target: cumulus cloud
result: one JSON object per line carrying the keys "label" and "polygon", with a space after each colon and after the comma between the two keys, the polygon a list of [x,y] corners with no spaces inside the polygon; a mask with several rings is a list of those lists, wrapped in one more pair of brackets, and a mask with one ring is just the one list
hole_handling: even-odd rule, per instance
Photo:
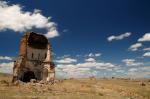
{"label": "cumulus cloud", "polygon": [[93,58],[89,58],[84,60],[87,62],[93,62],[97,61]]}
{"label": "cumulus cloud", "polygon": [[87,55],[85,56],[92,57],[98,57],[102,55],[101,53],[90,53]]}
{"label": "cumulus cloud", "polygon": [[131,68],[127,71],[132,72],[134,72],[138,70],[137,68]]}
{"label": "cumulus cloud", "polygon": [[145,33],[145,35],[141,38],[138,39],[139,42],[150,41],[150,33]]}
{"label": "cumulus cloud", "polygon": [[116,40],[121,40],[130,36],[132,34],[130,32],[127,32],[125,33],[117,36],[113,35],[108,37],[107,40],[111,42],[111,41]]}
{"label": "cumulus cloud", "polygon": [[150,72],[137,71],[133,71],[135,72],[127,72],[126,75],[127,73],[127,77],[134,78],[149,78],[150,74]]}
{"label": "cumulus cloud", "polygon": [[150,47],[149,48],[145,48],[142,50],[146,51],[150,51]]}
{"label": "cumulus cloud", "polygon": [[147,52],[143,54],[143,56],[148,57],[150,57],[150,52]]}
{"label": "cumulus cloud", "polygon": [[12,60],[12,58],[7,56],[0,56],[0,60]]}
{"label": "cumulus cloud", "polygon": [[77,59],[70,58],[68,57],[69,58],[58,59],[60,60],[55,60],[55,62],[65,64],[77,62]]}
{"label": "cumulus cloud", "polygon": [[41,14],[41,11],[36,9],[32,12],[27,11],[23,11],[23,7],[17,4],[10,5],[6,2],[4,1],[0,1],[0,31],[3,31],[8,29],[12,30],[16,32],[24,32],[28,30],[31,30],[32,28],[45,29],[48,31],[47,34],[45,34],[48,38],[52,38],[58,36],[59,36],[59,34],[56,27],[56,23],[50,21],[51,17],[46,17]]}
{"label": "cumulus cloud", "polygon": [[137,51],[138,49],[138,48],[142,47],[142,43],[138,43],[131,45],[129,48],[129,50],[133,51]]}
{"label": "cumulus cloud", "polygon": [[117,70],[116,72],[120,73],[124,73],[126,71],[122,70]]}
{"label": "cumulus cloud", "polygon": [[[72,58],[70,57],[74,57],[70,55],[66,57],[66,55],[63,56],[56,59],[58,60],[54,61],[56,62],[56,67],[57,77],[67,78],[73,77],[76,78],[89,77],[94,75],[94,76],[98,77],[102,76],[101,77],[105,76],[104,73],[109,72],[108,74],[110,75],[111,74],[115,72],[118,73],[125,72],[122,69],[122,67],[116,64],[114,64],[110,62],[99,61],[98,58],[98,56],[102,55],[100,53],[90,53],[83,56],[87,56],[85,57],[80,57]],[[65,58],[70,58],[76,61],[69,62],[71,61],[67,62],[69,61],[65,62],[63,61],[67,59]],[[76,58],[80,59],[78,60],[78,62]],[[63,77],[62,76],[63,74]]]}
{"label": "cumulus cloud", "polygon": [[106,68],[104,69],[111,68],[115,67],[115,65],[111,63],[99,62],[83,62],[85,63],[80,63],[76,64],[76,67],[84,67],[82,68],[86,67],[91,68],[103,69],[104,66]]}
{"label": "cumulus cloud", "polygon": [[13,70],[12,72],[13,68],[13,62],[8,62],[10,63],[0,63],[0,72],[3,73],[7,73],[12,74]]}
{"label": "cumulus cloud", "polygon": [[96,57],[101,56],[101,53],[96,53],[95,55]]}
{"label": "cumulus cloud", "polygon": [[136,60],[134,59],[125,59],[121,61],[123,62],[128,66],[140,66],[144,64],[141,62],[136,62]]}
{"label": "cumulus cloud", "polygon": [[61,76],[63,72],[63,75],[66,77],[77,77],[75,78],[84,77],[88,77],[93,75],[97,76],[99,76],[95,74],[97,74],[99,70],[111,71],[117,67],[117,66],[111,63],[103,62],[99,62],[93,59],[93,58],[92,58],[85,59],[85,62],[78,63],[72,64],[74,63],[65,64],[61,63],[57,64],[56,71],[59,75],[59,72]]}
{"label": "cumulus cloud", "polygon": [[133,68],[129,68],[128,72],[126,72],[126,73],[128,77],[137,78],[143,78],[144,76],[144,78],[148,77],[149,79],[150,73],[150,66],[144,66],[146,67]]}
{"label": "cumulus cloud", "polygon": [[[79,61],[69,62],[56,62],[57,68],[56,66],[57,77],[66,78],[84,78],[93,76],[97,77],[101,77],[108,76],[106,77],[113,76],[115,74],[116,77],[129,77],[132,75],[131,78],[132,77],[136,77],[132,74],[139,74],[137,72],[139,71],[144,74],[143,77],[147,76],[146,73],[147,72],[149,72],[145,69],[148,67],[143,68],[146,64],[142,62],[138,62],[137,60],[133,59],[126,59],[122,60],[123,64],[124,62],[126,66],[123,66],[119,65],[109,62],[99,61],[97,57],[96,58],[94,53],[84,55],[87,57],[78,57],[79,59]],[[62,57],[58,59],[60,60],[64,60],[65,58],[69,58],[72,56],[70,55],[65,55]],[[79,58],[84,58],[83,61]],[[76,60],[78,59],[73,59]],[[137,78],[138,76],[136,75]],[[126,67],[127,66],[129,67]]]}
{"label": "cumulus cloud", "polygon": [[150,72],[150,66],[146,66],[139,69],[141,69],[141,70]]}

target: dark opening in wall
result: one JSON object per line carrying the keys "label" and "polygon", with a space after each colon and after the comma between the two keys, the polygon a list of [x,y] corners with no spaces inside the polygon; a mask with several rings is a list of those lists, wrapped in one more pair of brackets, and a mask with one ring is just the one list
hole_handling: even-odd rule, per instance
{"label": "dark opening in wall", "polygon": [[32,60],[34,58],[34,54],[32,52]]}
{"label": "dark opening in wall", "polygon": [[40,52],[38,55],[38,59],[40,59]]}
{"label": "dark opening in wall", "polygon": [[26,82],[30,82],[31,79],[36,79],[35,75],[33,71],[28,71],[24,73],[22,79],[20,79],[21,81]]}
{"label": "dark opening in wall", "polygon": [[48,41],[46,37],[42,35],[38,34],[31,32],[33,33],[30,33],[28,40],[28,45],[31,47],[39,49],[45,49],[47,47]]}

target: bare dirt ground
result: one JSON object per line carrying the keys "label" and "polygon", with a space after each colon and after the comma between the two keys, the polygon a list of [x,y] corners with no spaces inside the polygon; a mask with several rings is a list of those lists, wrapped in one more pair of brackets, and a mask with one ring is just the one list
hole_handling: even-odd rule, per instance
{"label": "bare dirt ground", "polygon": [[150,80],[147,79],[143,80],[138,80],[118,79],[74,79],[62,80],[58,82],[53,85],[48,84],[30,83],[19,83],[14,85],[10,83],[11,79],[11,76],[9,75],[2,75],[1,73],[0,78],[0,99],[150,99]]}

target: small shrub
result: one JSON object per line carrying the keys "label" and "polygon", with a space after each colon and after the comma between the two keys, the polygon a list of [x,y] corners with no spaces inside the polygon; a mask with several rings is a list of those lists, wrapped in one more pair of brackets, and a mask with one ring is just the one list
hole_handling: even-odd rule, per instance
{"label": "small shrub", "polygon": [[9,85],[9,82],[5,80],[1,80],[0,83],[1,84],[5,85]]}
{"label": "small shrub", "polygon": [[99,96],[105,96],[101,93],[98,93]]}
{"label": "small shrub", "polygon": [[142,86],[146,86],[146,84],[142,82],[139,84]]}

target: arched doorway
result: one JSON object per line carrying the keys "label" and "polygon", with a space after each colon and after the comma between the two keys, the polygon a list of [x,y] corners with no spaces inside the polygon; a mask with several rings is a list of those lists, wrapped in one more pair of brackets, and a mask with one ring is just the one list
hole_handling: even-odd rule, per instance
{"label": "arched doorway", "polygon": [[28,71],[24,73],[22,80],[24,82],[30,82],[31,79],[36,79],[35,75],[33,71]]}

